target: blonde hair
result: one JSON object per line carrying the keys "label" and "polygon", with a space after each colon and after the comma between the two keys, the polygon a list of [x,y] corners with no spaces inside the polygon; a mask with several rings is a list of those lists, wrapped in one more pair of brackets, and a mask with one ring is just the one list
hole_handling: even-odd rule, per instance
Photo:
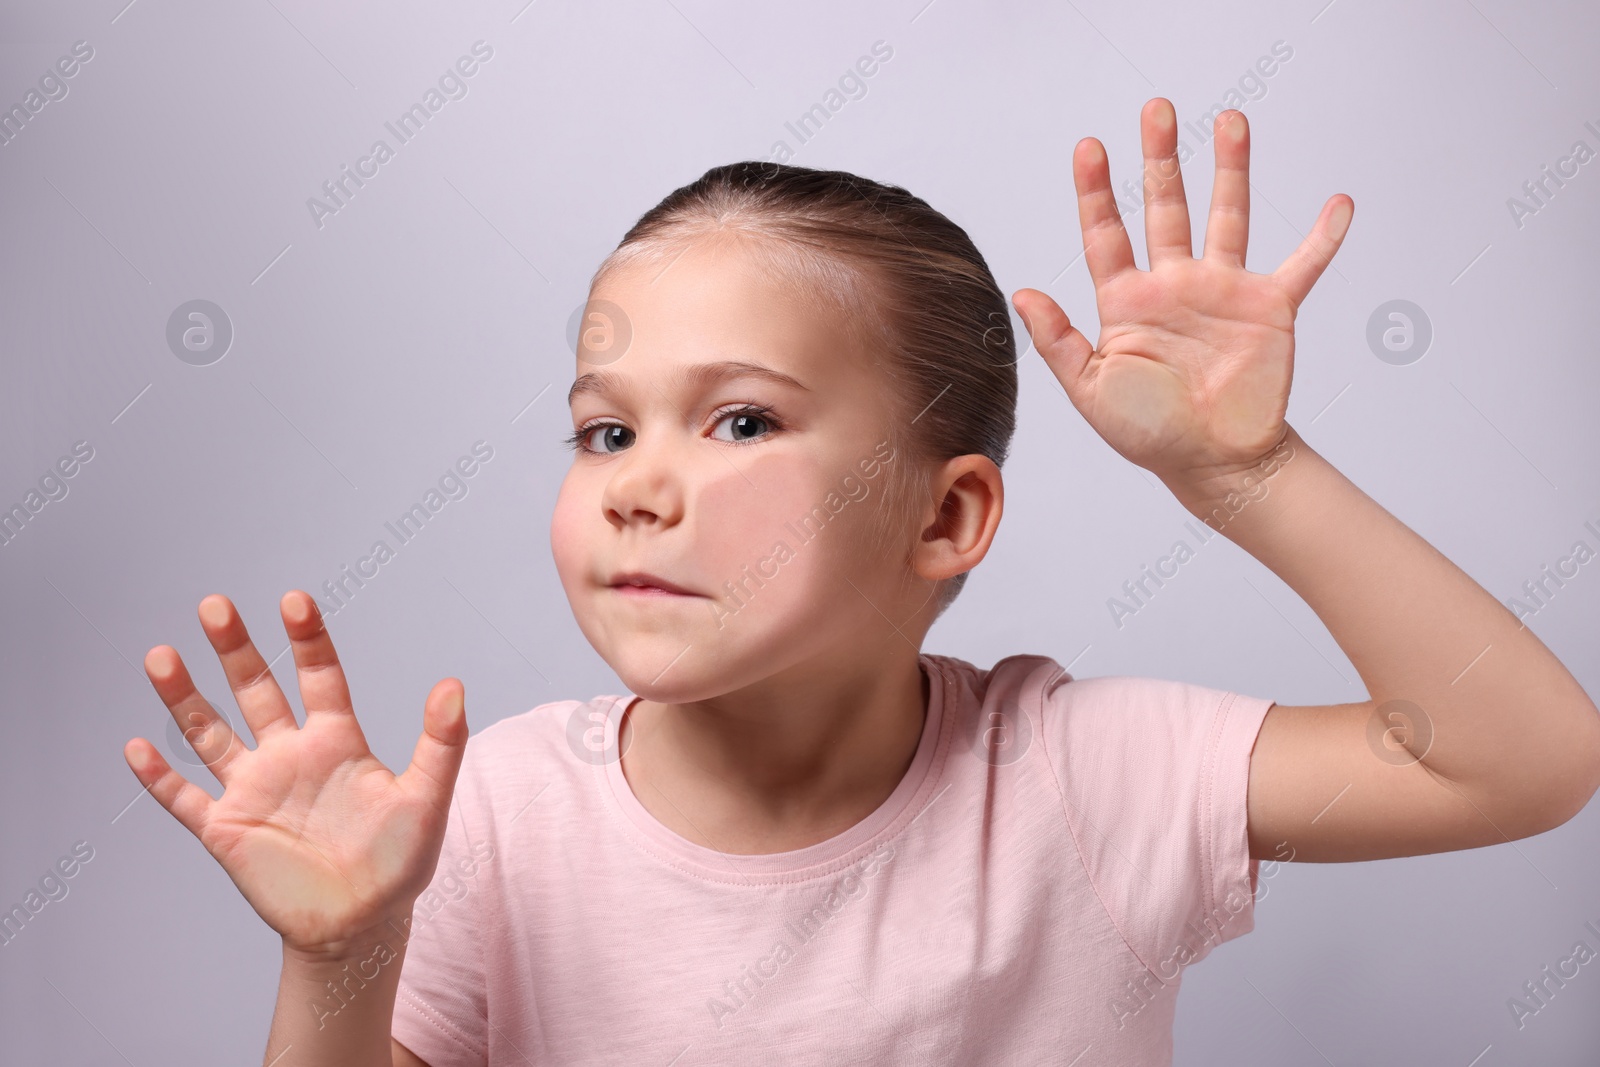
{"label": "blonde hair", "polygon": [[[931,464],[976,452],[1003,466],[1015,427],[1017,354],[1007,303],[983,258],[963,229],[903,188],[849,174],[776,163],[748,161],[714,167],[693,182],[673,191],[638,219],[596,271],[590,290],[619,268],[639,262],[669,262],[688,241],[740,239],[776,280],[794,285],[815,307],[841,314],[849,334],[889,379],[894,406],[888,435],[894,451],[882,499],[884,521],[877,525],[878,549],[886,554],[907,541],[908,526],[929,502]],[[965,585],[966,572],[944,582],[936,614],[943,612]],[[910,578],[908,546],[905,577]]]}

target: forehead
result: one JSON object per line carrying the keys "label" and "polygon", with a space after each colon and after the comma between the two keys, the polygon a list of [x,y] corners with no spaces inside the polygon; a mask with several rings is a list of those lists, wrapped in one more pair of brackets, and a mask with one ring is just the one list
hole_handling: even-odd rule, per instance
{"label": "forehead", "polygon": [[[741,361],[766,367],[807,384],[860,382],[869,374],[872,360],[863,350],[842,310],[813,283],[785,277],[743,240],[693,241],[614,268],[592,290],[579,337],[578,372],[616,381],[637,376],[679,378],[686,366],[718,361]],[[622,354],[604,351],[605,344],[625,344]]]}

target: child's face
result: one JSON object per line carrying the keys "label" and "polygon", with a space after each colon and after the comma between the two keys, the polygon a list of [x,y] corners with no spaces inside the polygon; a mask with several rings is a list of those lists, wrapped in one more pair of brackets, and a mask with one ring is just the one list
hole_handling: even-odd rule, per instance
{"label": "child's face", "polygon": [[[631,324],[632,340],[619,359],[581,349],[571,422],[593,454],[578,450],[561,488],[550,526],[553,554],[567,596],[584,635],[633,692],[665,704],[707,699],[787,672],[794,678],[823,665],[865,661],[914,613],[928,591],[905,577],[901,555],[877,556],[868,548],[875,525],[889,520],[882,504],[892,465],[908,462],[886,443],[892,415],[887,382],[838,321],[797,298],[793,288],[767,279],[740,243],[700,243],[666,266],[639,263],[615,273],[589,295],[619,306]],[[625,572],[647,572],[693,595],[631,590],[613,585]],[[718,364],[744,362],[797,380],[793,385]]]}

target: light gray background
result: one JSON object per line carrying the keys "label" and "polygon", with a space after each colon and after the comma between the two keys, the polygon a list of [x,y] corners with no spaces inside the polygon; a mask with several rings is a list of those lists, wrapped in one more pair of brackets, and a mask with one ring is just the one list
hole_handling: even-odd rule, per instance
{"label": "light gray background", "polygon": [[[563,331],[594,267],[640,213],[714,164],[760,157],[879,39],[895,54],[793,159],[906,185],[969,230],[1005,291],[1042,287],[1097,336],[1069,166],[1073,143],[1092,134],[1108,145],[1115,183],[1138,178],[1138,109],[1159,94],[1198,126],[1279,39],[1294,50],[1246,108],[1254,133],[1251,269],[1273,270],[1337,191],[1357,203],[1350,238],[1301,311],[1290,420],[1310,444],[1503,601],[1600,524],[1594,313],[1600,162],[1590,163],[1520,228],[1507,201],[1600,125],[1599,16],[1588,6],[1471,2],[1165,4],[926,1],[757,5],[712,2],[391,4],[111,0],[8,7],[0,24],[0,105],[10,106],[79,39],[95,56],[0,154],[1,504],[8,509],[79,439],[95,456],[0,555],[5,773],[0,775],[0,902],[9,908],[79,839],[95,856],[0,955],[0,1047],[8,1064],[259,1063],[278,976],[278,943],[199,844],[139,788],[120,753],[129,736],[149,736],[175,761],[164,710],[138,665],[156,643],[179,647],[207,696],[238,716],[194,612],[208,592],[231,595],[270,659],[285,646],[275,604],[284,591],[337,577],[478,438],[496,451],[469,486],[330,622],[374,751],[397,770],[410,758],[427,689],[444,675],[464,678],[473,728],[554,700],[623,691],[575,626],[549,557],[547,520],[567,459],[562,394],[574,371]],[[1185,974],[1176,1063],[1592,1065],[1600,1038],[1600,961],[1588,966],[1519,1032],[1506,1001],[1600,922],[1600,816],[1595,805],[1556,832],[1492,848],[1378,863],[1282,866],[1265,881],[1255,930]],[[1301,704],[1363,699],[1359,677],[1309,609],[1265,568],[1219,537],[1120,629],[1105,601],[1181,536],[1187,515],[1157,482],[1103,445],[1033,354],[1026,358],[1006,517],[991,554],[926,646],[985,666],[1016,651],[1051,653],[1079,674],[1171,677]],[[319,230],[306,202],[479,38],[495,49],[468,86]],[[1529,623],[1593,695],[1600,691],[1600,564],[1589,564]],[[226,358],[202,368],[179,361],[164,341],[169,314],[196,297],[220,304],[236,331]],[[1432,349],[1406,367],[1380,361],[1365,341],[1368,316],[1391,299],[1414,300],[1433,323]],[[1211,190],[1207,146],[1185,170],[1198,233]],[[1126,217],[1143,265],[1141,210]],[[298,706],[287,655],[277,671]],[[212,791],[206,771],[175,762]]]}

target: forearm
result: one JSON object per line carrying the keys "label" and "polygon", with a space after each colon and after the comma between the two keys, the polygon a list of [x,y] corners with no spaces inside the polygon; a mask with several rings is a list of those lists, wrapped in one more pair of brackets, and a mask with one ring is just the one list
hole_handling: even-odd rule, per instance
{"label": "forearm", "polygon": [[[1592,787],[1600,744],[1600,717],[1579,684],[1537,637],[1464,572],[1348,480],[1290,428],[1279,461],[1264,481],[1236,476],[1217,486],[1173,489],[1188,510],[1211,523],[1275,573],[1312,608],[1357,669],[1373,704],[1402,699],[1418,706],[1432,726],[1432,740],[1422,761],[1430,770],[1476,796],[1489,799],[1519,793],[1506,787],[1534,779]],[[1224,503],[1231,488],[1233,509]]]}
{"label": "forearm", "polygon": [[392,924],[362,938],[352,939],[350,952],[312,958],[285,948],[278,997],[264,1059],[264,1065],[307,1067],[392,1067],[391,1028],[399,977],[405,950],[406,924],[398,917]]}

